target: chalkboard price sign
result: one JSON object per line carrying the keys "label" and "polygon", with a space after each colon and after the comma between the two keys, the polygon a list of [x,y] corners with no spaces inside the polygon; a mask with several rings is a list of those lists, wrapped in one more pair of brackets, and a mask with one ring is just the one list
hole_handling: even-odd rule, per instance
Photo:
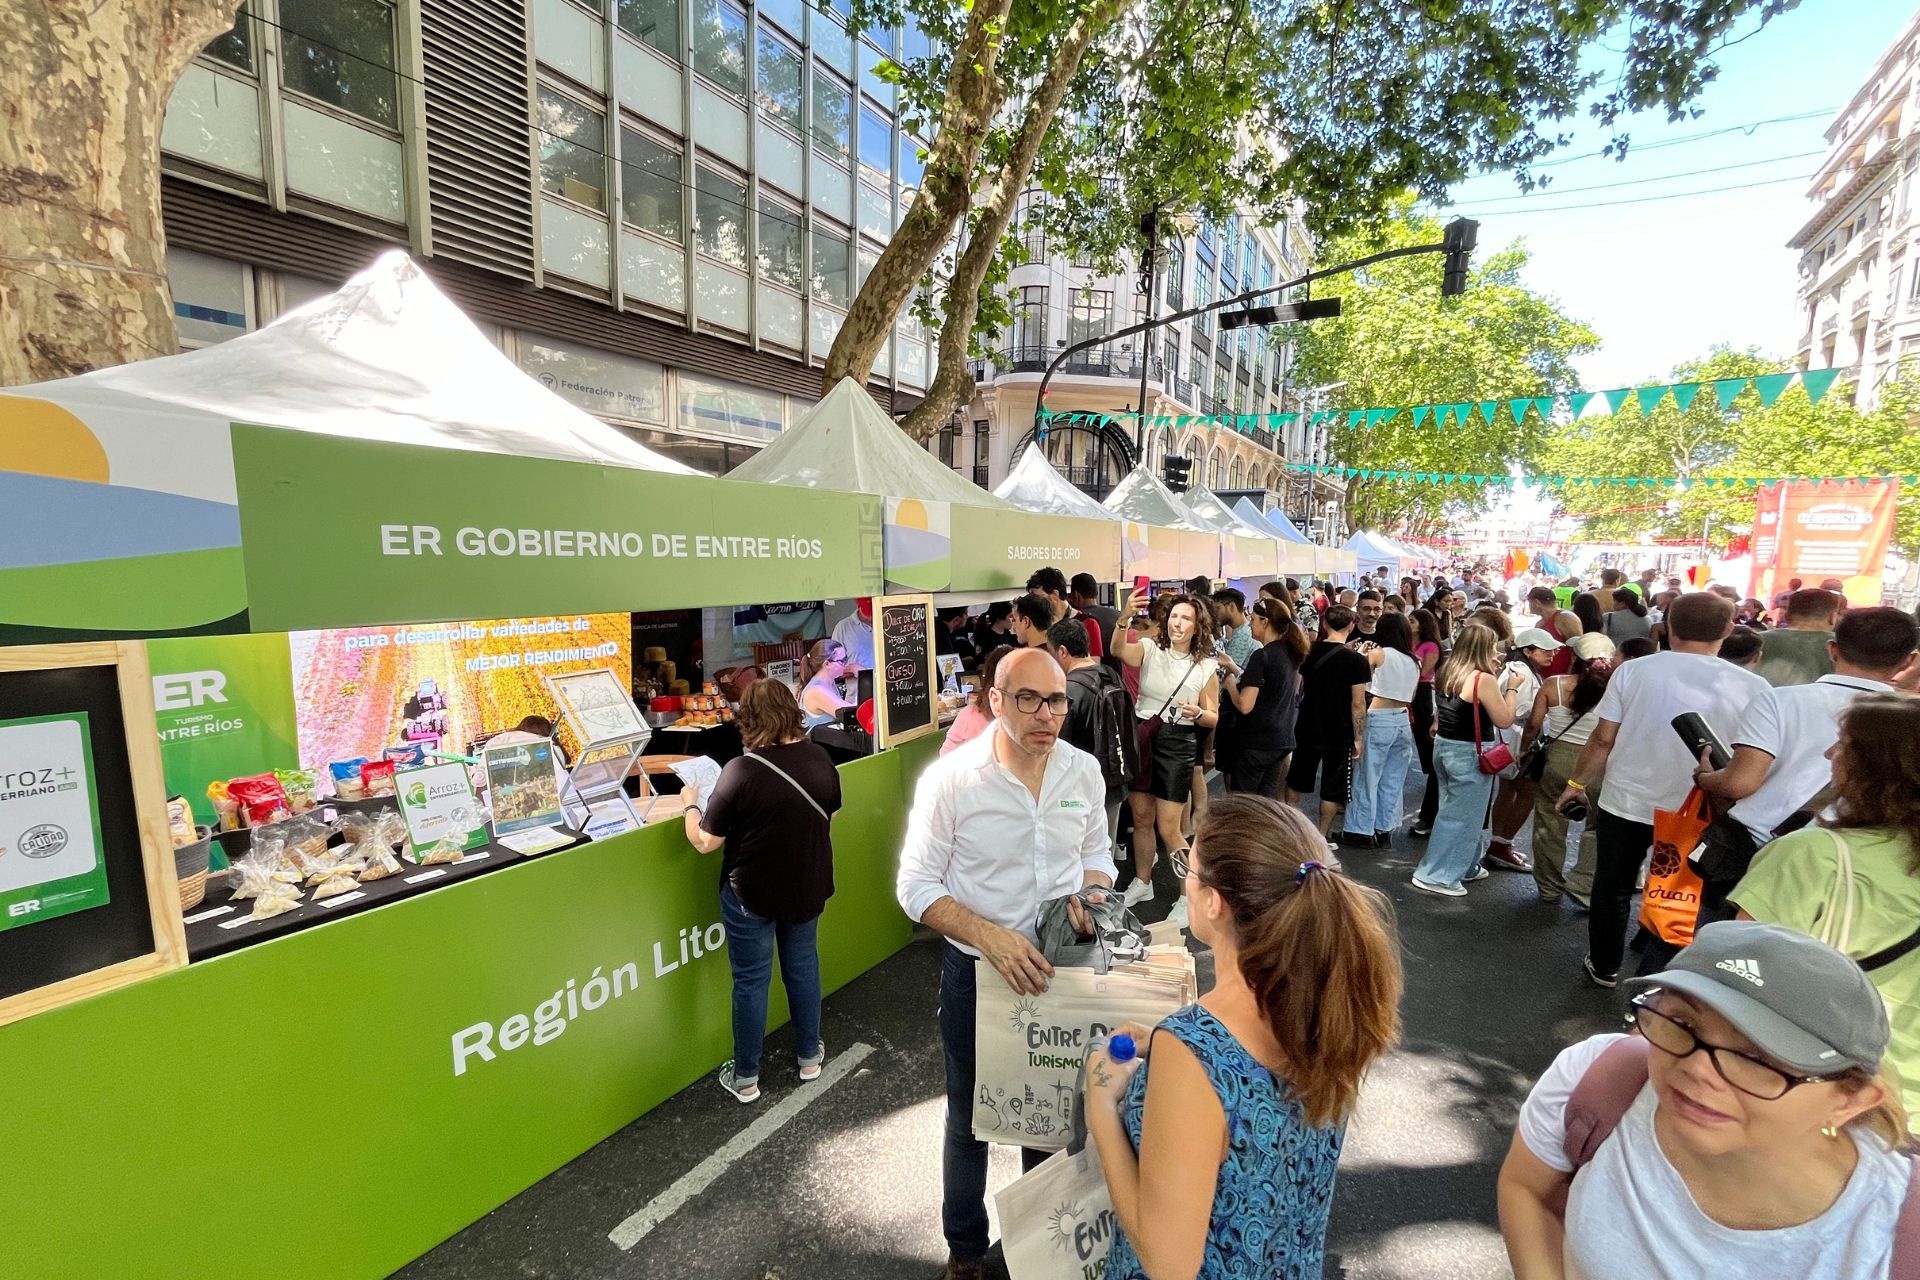
{"label": "chalkboard price sign", "polygon": [[934,609],[931,595],[882,596],[875,600],[877,681],[876,698],[877,745],[883,749],[934,731],[938,726],[938,692],[934,651]]}

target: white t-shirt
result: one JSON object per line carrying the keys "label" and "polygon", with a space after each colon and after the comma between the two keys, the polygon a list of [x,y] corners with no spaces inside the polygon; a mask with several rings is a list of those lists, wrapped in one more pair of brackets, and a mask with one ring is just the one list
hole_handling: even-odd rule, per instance
{"label": "white t-shirt", "polygon": [[1674,717],[1690,711],[1699,713],[1724,741],[1732,732],[1749,702],[1771,686],[1755,674],[1722,659],[1694,653],[1660,652],[1622,664],[1614,670],[1598,710],[1599,718],[1620,725],[1615,746],[1609,757],[1598,803],[1608,813],[1636,823],[1652,824],[1655,809],[1674,810],[1686,798],[1697,763],[1670,725]]}
{"label": "white t-shirt", "polygon": [[[1908,1160],[1884,1149],[1873,1137],[1848,1134],[1859,1149],[1860,1160],[1842,1193],[1824,1214],[1800,1226],[1770,1230],[1739,1230],[1720,1225],[1699,1209],[1685,1183],[1661,1150],[1652,1124],[1658,1097],[1650,1086],[1643,1089],[1616,1129],[1573,1177],[1567,1204],[1563,1258],[1568,1280],[1698,1280],[1702,1277],[1791,1277],[1795,1280],[1883,1280],[1889,1271],[1894,1230],[1911,1171]],[[1551,1169],[1572,1171],[1564,1151],[1566,1105],[1577,1082],[1602,1051],[1623,1036],[1604,1033],[1563,1050],[1534,1086],[1520,1113],[1519,1134],[1527,1148]]]}
{"label": "white t-shirt", "polygon": [[1140,670],[1139,692],[1135,700],[1136,716],[1144,721],[1159,713],[1166,723],[1184,723],[1178,708],[1182,702],[1197,702],[1208,681],[1217,675],[1218,661],[1212,657],[1198,659],[1197,665],[1190,655],[1174,654],[1160,648],[1153,640],[1143,637],[1139,642],[1144,650]]}
{"label": "white t-shirt", "polygon": [[1368,693],[1384,698],[1405,703],[1412,703],[1419,681],[1419,665],[1408,655],[1394,649],[1382,647],[1378,650],[1383,656],[1381,666],[1375,669],[1368,686]]}
{"label": "white t-shirt", "polygon": [[856,613],[842,620],[833,629],[832,638],[848,650],[851,661],[864,670],[872,670],[875,661],[873,628],[870,621],[863,619]]}
{"label": "white t-shirt", "polygon": [[1728,745],[1735,748],[1744,744],[1766,752],[1775,758],[1759,790],[1735,803],[1730,815],[1749,829],[1759,843],[1767,843],[1775,829],[1831,780],[1831,765],[1824,755],[1837,739],[1839,715],[1851,701],[1866,693],[1893,693],[1893,686],[1869,679],[1828,674],[1811,684],[1771,687],[1748,704]]}

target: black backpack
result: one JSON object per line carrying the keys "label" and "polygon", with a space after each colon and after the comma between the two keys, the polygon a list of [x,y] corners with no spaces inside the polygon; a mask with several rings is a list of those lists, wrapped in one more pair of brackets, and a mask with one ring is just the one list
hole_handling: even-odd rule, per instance
{"label": "black backpack", "polygon": [[1094,698],[1092,753],[1100,765],[1104,781],[1109,789],[1124,785],[1135,775],[1140,763],[1139,747],[1135,727],[1134,700],[1122,683],[1102,667],[1078,669],[1067,678],[1089,690]]}

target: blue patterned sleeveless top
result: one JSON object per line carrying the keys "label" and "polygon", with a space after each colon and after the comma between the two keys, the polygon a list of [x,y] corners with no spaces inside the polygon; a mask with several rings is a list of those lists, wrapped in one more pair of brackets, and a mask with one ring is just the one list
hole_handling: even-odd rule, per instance
{"label": "blue patterned sleeveless top", "polygon": [[[1158,1025],[1184,1043],[1202,1064],[1226,1115],[1229,1149],[1220,1170],[1198,1280],[1318,1280],[1322,1276],[1326,1231],[1344,1127],[1310,1128],[1297,1099],[1203,1006],[1195,1004],[1175,1012]],[[1131,1079],[1122,1110],[1123,1125],[1137,1154],[1140,1144],[1149,1059]],[[1145,1280],[1145,1272],[1125,1232],[1116,1229],[1105,1280]]]}

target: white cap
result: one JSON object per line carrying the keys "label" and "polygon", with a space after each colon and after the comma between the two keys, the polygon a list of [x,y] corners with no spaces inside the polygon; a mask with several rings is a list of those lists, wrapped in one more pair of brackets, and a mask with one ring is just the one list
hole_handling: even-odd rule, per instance
{"label": "white cap", "polygon": [[1563,647],[1563,643],[1543,628],[1533,627],[1519,631],[1514,637],[1513,648],[1538,648],[1548,650],[1556,650]]}

